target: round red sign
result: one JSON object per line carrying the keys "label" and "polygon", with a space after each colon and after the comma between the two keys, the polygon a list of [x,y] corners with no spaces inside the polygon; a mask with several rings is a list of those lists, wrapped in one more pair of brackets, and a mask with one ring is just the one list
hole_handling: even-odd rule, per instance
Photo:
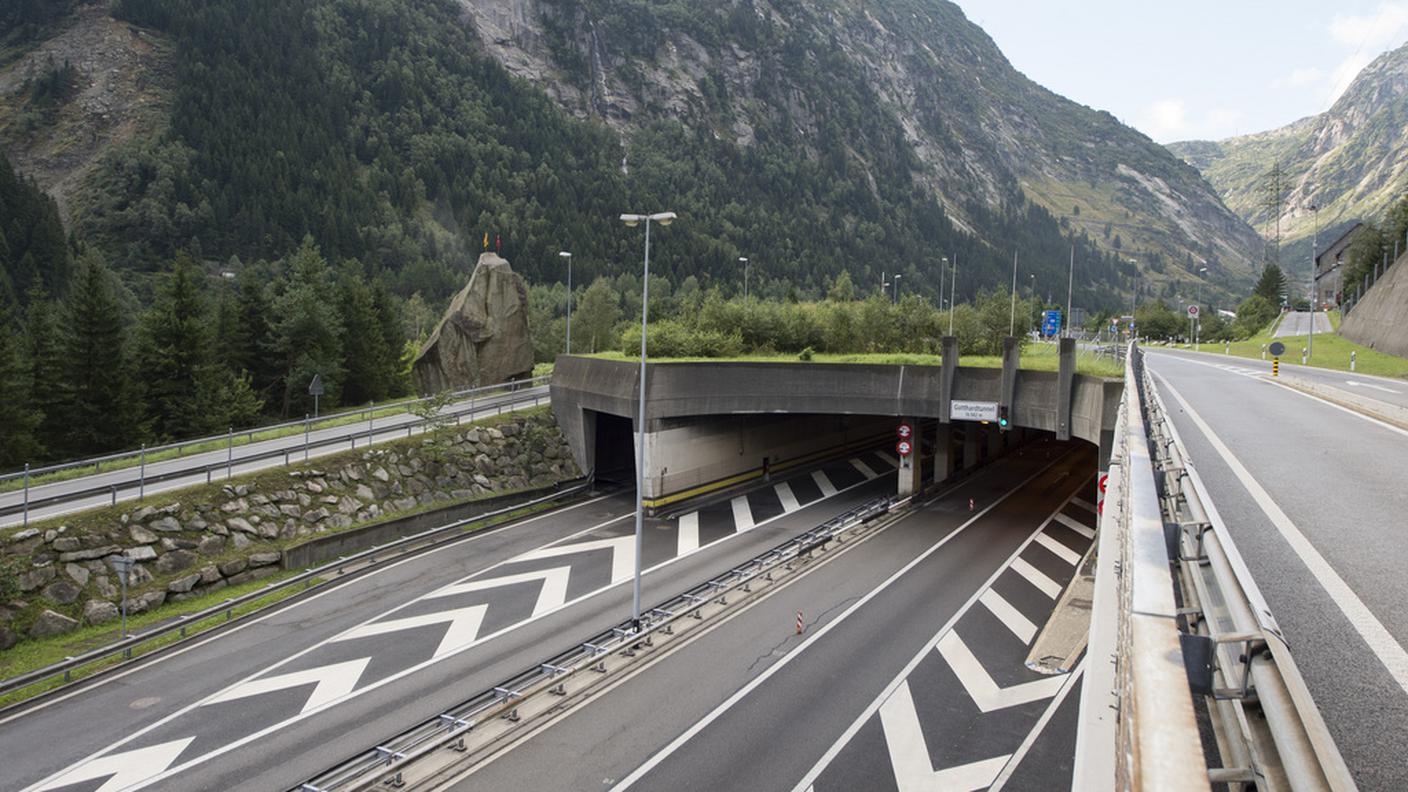
{"label": "round red sign", "polygon": [[906,423],[898,424],[896,431],[899,438],[906,439],[912,436],[913,430],[912,426]]}
{"label": "round red sign", "polygon": [[907,440],[900,440],[896,445],[896,450],[899,455],[903,456],[907,456],[911,454],[913,449],[911,443]]}

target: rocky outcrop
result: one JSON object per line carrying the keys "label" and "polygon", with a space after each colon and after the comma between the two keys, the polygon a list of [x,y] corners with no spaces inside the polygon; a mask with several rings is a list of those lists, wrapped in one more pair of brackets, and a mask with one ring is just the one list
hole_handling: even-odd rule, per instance
{"label": "rocky outcrop", "polygon": [[534,359],[528,324],[528,301],[526,287],[521,277],[513,272],[508,261],[490,252],[481,255],[467,285],[454,297],[446,313],[427,340],[413,364],[412,375],[417,390],[422,394],[471,388],[525,378],[531,375]]}

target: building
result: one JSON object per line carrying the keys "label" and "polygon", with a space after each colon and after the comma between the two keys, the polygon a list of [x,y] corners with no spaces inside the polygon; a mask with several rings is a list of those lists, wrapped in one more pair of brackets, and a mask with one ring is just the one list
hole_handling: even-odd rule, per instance
{"label": "building", "polygon": [[1343,258],[1356,235],[1362,230],[1364,224],[1356,222],[1346,231],[1326,248],[1315,256],[1314,292],[1317,306],[1330,306],[1339,304],[1342,292],[1341,286]]}

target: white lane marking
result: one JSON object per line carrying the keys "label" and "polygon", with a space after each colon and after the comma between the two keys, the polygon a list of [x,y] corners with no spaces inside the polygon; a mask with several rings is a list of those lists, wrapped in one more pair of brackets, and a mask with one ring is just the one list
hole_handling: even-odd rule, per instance
{"label": "white lane marking", "polygon": [[1282,510],[1275,501],[1181,394],[1166,378],[1159,376],[1161,382],[1240,481],[1266,516],[1404,692],[1408,694],[1408,653]]}
{"label": "white lane marking", "polygon": [[1003,688],[998,686],[956,631],[949,631],[938,643],[937,650],[954,672],[968,694],[983,713],[1045,699],[1055,695],[1066,680],[1064,675],[1048,677]]}
{"label": "white lane marking", "polygon": [[812,472],[811,476],[821,491],[823,499],[833,497],[838,491],[823,471],[819,469]]}
{"label": "white lane marking", "polygon": [[1009,760],[1003,770],[994,780],[988,792],[1000,792],[1009,780],[1050,721],[1083,674],[1086,658],[1082,658],[1068,678],[1066,683],[1047,706],[1035,725]]}
{"label": "white lane marking", "polygon": [[323,705],[353,690],[371,660],[371,656],[250,681],[227,689],[202,703],[203,706],[231,701],[253,696],[314,684],[315,686],[300,711],[304,712]]}
{"label": "white lane marking", "polygon": [[683,556],[698,549],[700,545],[699,530],[699,512],[691,512],[680,517],[678,522],[677,551],[677,556]]}
{"label": "white lane marking", "polygon": [[873,479],[880,475],[859,459],[851,459],[850,462],[854,468],[860,472],[867,479]]}
{"label": "white lane marking", "polygon": [[565,603],[571,567],[562,566],[486,579],[478,579],[455,584],[426,595],[423,599],[431,599],[480,591],[539,580],[543,584],[533,610],[532,617],[539,616]]}
{"label": "white lane marking", "polygon": [[1401,391],[1396,390],[1376,385],[1350,380],[1346,380],[1346,384],[1350,386],[1368,388],[1394,394],[1400,394]]}
{"label": "white lane marking", "polygon": [[607,549],[612,551],[612,571],[611,582],[615,583],[632,577],[635,558],[634,535],[622,536],[543,548],[525,553],[512,560],[519,561],[552,558],[592,551]]}
{"label": "white lane marking", "polygon": [[[608,792],[622,792],[638,781],[765,682],[788,666],[818,641],[886,590],[898,580],[1011,496],[1068,456],[1069,451],[1040,469],[918,555],[832,619],[777,661],[747,683],[612,787]],[[814,774],[796,788],[803,789],[811,784],[817,778]],[[967,606],[946,625],[945,630],[966,610]],[[959,488],[979,478],[974,478],[960,484]],[[866,717],[873,713],[873,709],[866,713]],[[976,600],[976,593],[969,603]]]}
{"label": "white lane marking", "polygon": [[741,533],[752,529],[755,525],[749,502],[745,494],[732,499],[731,504],[735,527],[735,531]]}
{"label": "white lane marking", "polygon": [[1012,563],[1011,568],[1047,596],[1054,599],[1061,593],[1061,585],[1023,559],[1019,558]]}
{"label": "white lane marking", "polygon": [[1081,556],[1047,534],[1043,533],[1037,537],[1036,543],[1040,545],[1054,554],[1062,560],[1072,565],[1078,564]]}
{"label": "white lane marking", "polygon": [[1075,505],[1093,514],[1097,513],[1097,509],[1095,505],[1081,498],[1073,498],[1071,502]]}
{"label": "white lane marking", "polygon": [[983,604],[1015,635],[1025,644],[1029,644],[1036,634],[1038,627],[994,590],[989,588],[979,597],[979,601]]}
{"label": "white lane marking", "polygon": [[440,657],[475,640],[487,609],[487,605],[481,604],[464,608],[364,624],[347,631],[332,640],[339,642],[434,625],[445,624],[449,626],[432,656]]}
{"label": "white lane marking", "polygon": [[788,483],[784,482],[775,485],[774,489],[786,514],[797,510],[801,508],[799,503]]}
{"label": "white lane marking", "polygon": [[878,711],[896,783],[900,792],[932,792],[936,790],[950,790],[960,792],[984,789],[990,785],[1007,762],[1009,754],[954,767],[935,770],[931,762],[929,749],[916,712],[908,683],[904,682]]}
{"label": "white lane marking", "polygon": [[1080,535],[1088,539],[1093,539],[1095,535],[1095,531],[1078,521],[1063,514],[1058,514],[1055,519],[1059,523],[1074,531]]}
{"label": "white lane marking", "polygon": [[69,770],[61,775],[53,776],[30,789],[35,792],[59,788],[111,776],[93,792],[117,792],[164,770],[197,738],[193,736],[165,743],[98,758]]}
{"label": "white lane marking", "polygon": [[896,455],[883,451],[878,451],[874,453],[880,458],[893,467],[897,469],[900,467],[900,461]]}

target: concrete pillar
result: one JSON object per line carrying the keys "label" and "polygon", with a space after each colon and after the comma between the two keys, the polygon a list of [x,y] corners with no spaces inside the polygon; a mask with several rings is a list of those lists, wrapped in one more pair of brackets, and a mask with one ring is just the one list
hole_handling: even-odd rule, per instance
{"label": "concrete pillar", "polygon": [[1015,399],[1016,395],[1015,391],[1017,374],[1019,368],[1020,346],[1017,338],[1009,336],[1003,339],[1003,363],[999,404],[1008,407],[1010,421],[1015,423],[1016,419]]}
{"label": "concrete pillar", "polygon": [[923,489],[922,468],[922,457],[923,445],[922,434],[918,431],[919,423],[918,418],[910,417],[902,420],[915,429],[911,438],[913,449],[911,455],[899,457],[900,467],[898,473],[898,493],[901,498],[917,493]]}
{"label": "concrete pillar", "polygon": [[969,426],[964,429],[963,452],[963,469],[967,470],[976,466],[978,462],[978,428],[973,426]]}
{"label": "concrete pillar", "polygon": [[952,470],[952,424],[939,423],[934,438],[934,455],[932,480],[936,483],[942,482],[948,479]]}
{"label": "concrete pillar", "polygon": [[1061,338],[1059,342],[1059,353],[1056,438],[1062,441],[1071,439],[1070,422],[1072,406],[1074,380],[1076,365],[1076,353],[1075,338]]}
{"label": "concrete pillar", "polygon": [[956,337],[946,335],[942,340],[942,349],[940,389],[938,410],[939,422],[948,423],[951,419],[951,403],[954,383],[956,378],[956,370],[959,360],[958,345]]}
{"label": "concrete pillar", "polygon": [[995,425],[989,425],[987,435],[987,459],[991,460],[1001,455],[1004,444],[1004,437],[1007,433],[999,430]]}

